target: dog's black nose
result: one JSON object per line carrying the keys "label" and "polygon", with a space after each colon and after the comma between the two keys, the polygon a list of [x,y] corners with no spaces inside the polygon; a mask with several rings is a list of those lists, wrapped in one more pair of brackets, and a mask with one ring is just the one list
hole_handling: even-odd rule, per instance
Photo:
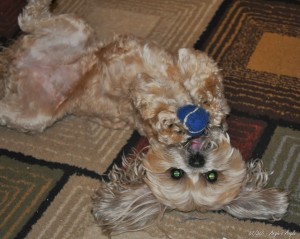
{"label": "dog's black nose", "polygon": [[203,167],[205,163],[205,159],[203,155],[198,153],[194,154],[191,154],[189,158],[189,165],[193,167],[198,168]]}

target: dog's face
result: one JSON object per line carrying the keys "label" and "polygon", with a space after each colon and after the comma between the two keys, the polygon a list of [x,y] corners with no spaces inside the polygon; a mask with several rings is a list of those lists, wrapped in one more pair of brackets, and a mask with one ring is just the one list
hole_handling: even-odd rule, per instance
{"label": "dog's face", "polygon": [[177,210],[186,212],[194,210],[202,211],[213,210],[223,210],[239,218],[272,219],[280,219],[286,212],[288,204],[286,193],[276,189],[264,189],[267,183],[269,174],[263,170],[261,161],[254,161],[250,163],[245,163],[239,151],[231,146],[229,136],[220,129],[210,129],[206,135],[190,141],[183,147],[167,146],[152,141],[148,153],[135,155],[134,159],[124,159],[123,168],[114,167],[109,176],[110,181],[102,183],[93,200],[93,214],[105,233],[109,234],[141,229],[160,218],[166,210]]}
{"label": "dog's face", "polygon": [[239,151],[231,146],[228,135],[219,130],[210,130],[207,134],[199,138],[192,140],[181,148],[177,147],[159,148],[161,145],[154,145],[148,154],[147,160],[144,161],[146,173],[145,181],[159,201],[168,207],[183,211],[200,210],[198,211],[215,210],[220,209],[237,197],[240,192],[242,184],[246,174],[246,165]]}

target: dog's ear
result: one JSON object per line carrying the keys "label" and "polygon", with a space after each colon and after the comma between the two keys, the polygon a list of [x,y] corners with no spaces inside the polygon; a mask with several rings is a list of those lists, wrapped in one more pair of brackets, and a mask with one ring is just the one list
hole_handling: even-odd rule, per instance
{"label": "dog's ear", "polygon": [[152,193],[148,186],[143,182],[144,170],[140,162],[136,164],[125,160],[125,164],[122,168],[114,167],[109,175],[109,182],[103,182],[93,198],[93,207],[92,212],[96,220],[102,228],[103,232],[108,235],[119,234],[128,231],[133,231],[140,230],[154,223],[161,218],[167,207],[160,203]]}
{"label": "dog's ear", "polygon": [[230,214],[238,218],[246,218],[268,220],[280,220],[284,216],[287,211],[288,204],[288,200],[287,193],[278,189],[271,188],[269,189],[264,189],[267,183],[269,175],[268,173],[262,170],[262,162],[257,160],[248,163],[248,170],[245,182],[241,192],[237,198],[229,204],[224,207],[223,209]]}
{"label": "dog's ear", "polygon": [[259,190],[243,192],[241,194],[238,198],[229,204],[224,207],[223,209],[230,214],[238,218],[245,219],[275,220],[279,220],[283,217],[286,212],[288,204],[287,201],[287,196],[285,192],[275,189],[267,189],[263,190]]}

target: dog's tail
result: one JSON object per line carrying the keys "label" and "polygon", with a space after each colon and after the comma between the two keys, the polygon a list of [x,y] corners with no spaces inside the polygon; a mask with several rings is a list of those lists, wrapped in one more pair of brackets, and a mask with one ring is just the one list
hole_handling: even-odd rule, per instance
{"label": "dog's tail", "polygon": [[35,28],[35,25],[42,20],[45,19],[49,18],[51,16],[50,7],[52,0],[28,0],[28,3],[21,14],[19,15],[18,19],[18,23],[20,27],[23,32],[33,32]]}

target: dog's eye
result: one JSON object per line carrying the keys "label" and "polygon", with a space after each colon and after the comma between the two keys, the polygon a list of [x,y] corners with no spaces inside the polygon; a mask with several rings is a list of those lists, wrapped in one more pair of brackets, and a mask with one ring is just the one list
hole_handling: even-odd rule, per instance
{"label": "dog's eye", "polygon": [[206,178],[209,183],[213,183],[217,181],[218,175],[216,171],[212,170],[213,171],[208,171],[210,172],[206,173]]}
{"label": "dog's eye", "polygon": [[184,173],[185,172],[181,169],[174,168],[172,169],[171,170],[171,176],[172,178],[177,180],[183,177]]}

